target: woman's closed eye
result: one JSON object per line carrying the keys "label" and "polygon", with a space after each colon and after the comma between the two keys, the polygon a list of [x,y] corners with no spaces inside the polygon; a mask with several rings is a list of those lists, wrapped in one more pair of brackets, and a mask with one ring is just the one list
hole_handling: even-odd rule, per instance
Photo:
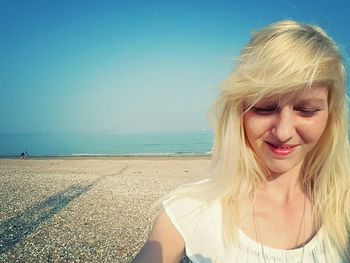
{"label": "woman's closed eye", "polygon": [[277,106],[255,106],[251,108],[253,112],[258,113],[256,114],[267,115],[272,114],[279,111],[279,107]]}
{"label": "woman's closed eye", "polygon": [[311,117],[318,113],[321,110],[317,108],[305,107],[297,107],[293,109],[297,112],[298,112],[298,114],[304,117]]}
{"label": "woman's closed eye", "polygon": [[[280,107],[276,106],[255,106],[251,108],[252,111],[260,115],[268,115],[273,114],[280,111]],[[301,107],[297,106],[299,107],[294,107],[294,111],[299,115],[303,117],[311,117],[317,114],[320,110],[319,108],[311,107]]]}

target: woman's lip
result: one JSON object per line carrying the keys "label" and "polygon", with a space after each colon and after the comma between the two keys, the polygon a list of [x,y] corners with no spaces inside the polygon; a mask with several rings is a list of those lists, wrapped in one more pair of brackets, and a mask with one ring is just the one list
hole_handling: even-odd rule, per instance
{"label": "woman's lip", "polygon": [[273,144],[269,142],[265,141],[271,151],[276,154],[281,156],[285,156],[291,154],[293,152],[297,145],[288,144],[278,145]]}

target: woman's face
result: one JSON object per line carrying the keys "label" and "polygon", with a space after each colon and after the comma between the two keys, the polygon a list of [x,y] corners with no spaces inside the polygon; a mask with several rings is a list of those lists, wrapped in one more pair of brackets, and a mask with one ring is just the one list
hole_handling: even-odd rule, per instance
{"label": "woman's face", "polygon": [[316,86],[309,89],[305,89],[286,95],[274,96],[261,100],[257,103],[248,111],[244,115],[243,120],[246,136],[250,145],[260,160],[265,164],[272,174],[281,174],[290,171],[291,169],[301,165],[306,155],[315,145],[321,136],[326,126],[328,117],[328,88],[321,86]]}

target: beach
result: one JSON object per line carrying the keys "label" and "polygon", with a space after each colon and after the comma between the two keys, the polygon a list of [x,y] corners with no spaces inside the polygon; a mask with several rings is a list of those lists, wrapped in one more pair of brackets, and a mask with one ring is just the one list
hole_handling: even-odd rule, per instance
{"label": "beach", "polygon": [[142,246],[146,239],[150,228],[152,219],[151,206],[160,198],[172,190],[182,185],[199,179],[208,174],[211,164],[210,156],[187,157],[68,157],[64,158],[54,157],[28,159],[4,158],[0,159],[0,262],[129,262]]}

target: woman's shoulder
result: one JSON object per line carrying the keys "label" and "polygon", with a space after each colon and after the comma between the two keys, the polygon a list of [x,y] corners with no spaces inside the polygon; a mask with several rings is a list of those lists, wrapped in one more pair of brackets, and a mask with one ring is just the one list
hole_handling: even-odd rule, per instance
{"label": "woman's shoulder", "polygon": [[200,198],[193,197],[187,196],[173,196],[163,201],[163,207],[166,212],[172,214],[170,213],[176,212],[174,213],[186,214],[190,213],[199,215],[200,213],[204,213],[216,207],[218,207],[218,203],[216,200],[212,201],[207,200]]}
{"label": "woman's shoulder", "polygon": [[175,196],[163,201],[163,205],[164,211],[168,216],[175,226],[179,228],[179,229],[184,228],[188,229],[193,227],[194,221],[196,225],[200,224],[205,224],[213,221],[213,217],[217,223],[222,222],[219,220],[221,217],[221,208],[219,200],[207,200],[199,197],[183,196]]}
{"label": "woman's shoulder", "polygon": [[[219,255],[223,247],[221,225],[221,209],[219,200],[209,201],[186,196],[176,196],[164,202],[164,212],[169,218],[171,222],[183,238],[185,245],[185,250],[188,257],[194,262],[206,262],[202,260],[198,261],[198,259],[208,258],[213,259]],[[219,261],[211,261],[214,262],[221,262]]]}
{"label": "woman's shoulder", "polygon": [[165,211],[160,211],[157,216],[154,223],[151,231],[147,240],[145,244],[140,251],[133,260],[132,263],[146,263],[175,262],[179,262],[184,250],[184,242],[181,236],[173,225],[170,221],[168,216],[163,212]]}

